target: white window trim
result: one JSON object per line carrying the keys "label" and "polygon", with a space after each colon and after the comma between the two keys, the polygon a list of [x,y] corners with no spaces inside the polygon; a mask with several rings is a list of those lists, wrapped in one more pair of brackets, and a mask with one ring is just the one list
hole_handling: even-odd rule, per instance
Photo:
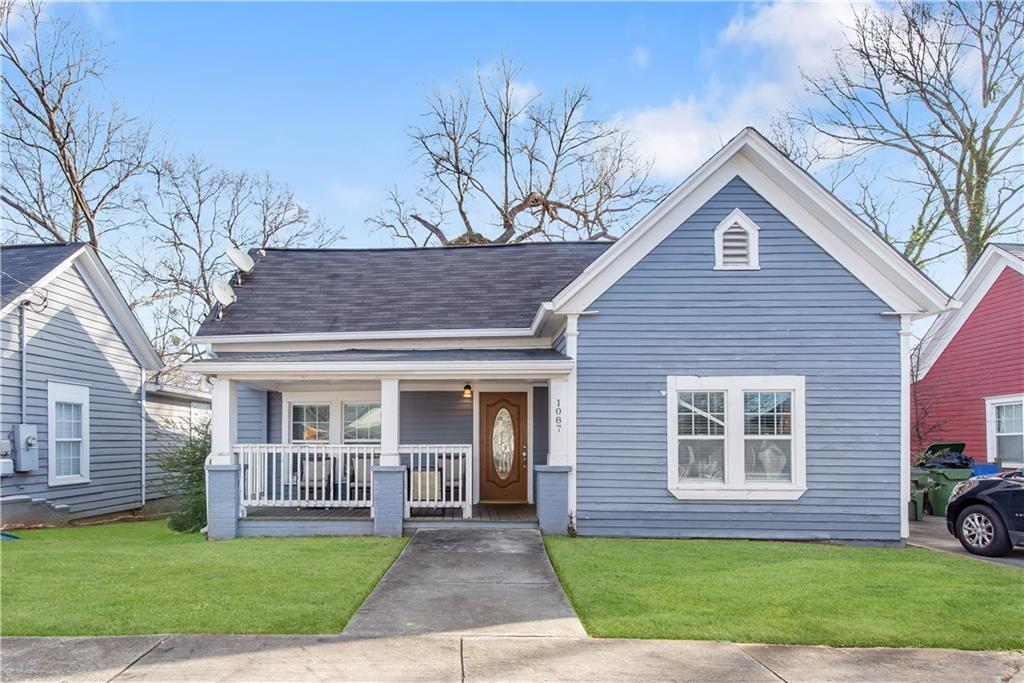
{"label": "white window trim", "polygon": [[[759,227],[737,207],[716,228],[714,232],[714,243],[715,263],[714,270],[759,270]],[[739,225],[748,235],[748,264],[723,264],[723,243],[724,233],[735,225]]]}
{"label": "white window trim", "polygon": [[282,443],[288,444],[293,443],[291,432],[291,405],[296,404],[330,404],[330,419],[328,444],[344,445],[342,429],[342,405],[347,402],[355,403],[380,402],[381,396],[379,391],[362,391],[344,390],[329,392],[310,392],[294,391],[282,393]]}
{"label": "white window trim", "polygon": [[[90,479],[89,463],[90,459],[90,398],[88,386],[47,381],[48,448],[48,486],[59,486],[88,483]],[[80,475],[56,476],[56,413],[55,406],[57,402],[77,403],[82,405],[81,424]]]}
{"label": "white window trim", "polygon": [[[1024,403],[1024,394],[1009,394],[985,398],[986,414],[986,438],[987,462],[996,463],[997,448],[996,419],[996,406],[1018,403]],[[1004,462],[1002,466],[1008,468],[1015,468],[1024,467],[1024,463]]]}
{"label": "white window trim", "polygon": [[[719,377],[697,376],[667,376],[667,447],[668,455],[667,488],[672,495],[680,499],[750,500],[796,500],[806,491],[806,458],[805,429],[806,419],[805,378],[801,376],[741,376]],[[792,480],[788,482],[767,482],[747,483],[744,479],[744,460],[743,391],[789,391],[793,392],[792,435]],[[726,442],[724,483],[682,483],[678,481],[678,450],[679,440],[677,411],[678,391],[721,391],[726,393]]]}

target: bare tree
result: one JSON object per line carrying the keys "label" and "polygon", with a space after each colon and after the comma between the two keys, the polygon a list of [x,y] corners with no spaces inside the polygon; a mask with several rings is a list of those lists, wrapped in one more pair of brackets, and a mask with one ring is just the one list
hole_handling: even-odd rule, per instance
{"label": "bare tree", "polygon": [[25,235],[46,241],[87,241],[97,247],[102,234],[122,226],[131,218],[121,213],[130,181],[143,172],[147,159],[149,126],[122,113],[115,103],[107,102],[97,95],[107,65],[85,34],[69,20],[44,13],[42,2],[23,3],[4,0],[0,7],[4,102],[2,183],[0,193],[5,221],[14,228],[15,236]]}
{"label": "bare tree", "polygon": [[641,161],[626,131],[588,118],[584,112],[590,97],[586,88],[567,88],[558,100],[548,100],[518,82],[521,69],[504,60],[492,69],[479,68],[473,87],[458,87],[450,92],[436,91],[429,99],[424,125],[408,131],[425,176],[414,201],[403,197],[396,188],[389,192],[385,207],[366,223],[414,246],[434,244],[501,243],[557,239],[612,239],[641,211],[661,197],[662,190],[649,180],[650,164]]}
{"label": "bare tree", "polygon": [[1024,13],[1020,2],[954,2],[946,5],[903,1],[893,6],[870,6],[857,13],[848,44],[836,54],[827,76],[804,78],[808,91],[816,100],[809,109],[789,115],[791,125],[818,135],[838,147],[836,155],[848,159],[884,149],[912,163],[913,171],[897,177],[878,174],[878,183],[896,182],[919,193],[927,215],[932,205],[940,211],[939,225],[926,237],[932,220],[924,219],[924,232],[911,239],[911,254],[924,246],[914,240],[933,241],[948,229],[963,250],[968,268],[977,260],[988,241],[999,235],[1020,234],[1024,207],[1024,152]]}
{"label": "bare tree", "polygon": [[147,322],[159,351],[170,365],[194,357],[198,351],[187,342],[213,306],[212,282],[230,277],[236,269],[225,256],[226,248],[305,247],[328,246],[341,238],[340,229],[331,228],[302,205],[288,188],[265,176],[219,170],[193,155],[179,161],[165,161],[150,168],[153,187],[138,193],[131,204],[146,226],[141,251],[122,251],[118,256],[119,269],[131,283],[133,306]]}

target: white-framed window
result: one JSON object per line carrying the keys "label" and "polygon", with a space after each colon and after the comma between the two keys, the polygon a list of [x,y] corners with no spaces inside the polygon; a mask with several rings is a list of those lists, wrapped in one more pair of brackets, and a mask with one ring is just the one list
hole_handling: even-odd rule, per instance
{"label": "white-framed window", "polygon": [[716,377],[669,376],[667,381],[668,439],[668,489],[678,498],[789,500],[798,498],[806,490],[805,437],[805,379],[801,376]]}
{"label": "white-framed window", "polygon": [[331,403],[291,403],[290,427],[291,443],[298,443],[310,442],[315,443],[327,443],[330,439]]}
{"label": "white-framed window", "polygon": [[48,485],[54,486],[89,483],[89,430],[90,408],[89,387],[49,381],[47,387],[48,444]]}
{"label": "white-framed window", "polygon": [[1024,466],[1024,394],[1017,394],[991,397],[985,398],[986,406],[987,461],[1000,463],[1006,467],[1017,467]]}
{"label": "white-framed window", "polygon": [[715,270],[759,270],[759,227],[738,208],[716,227],[714,234]]}
{"label": "white-framed window", "polygon": [[342,407],[342,441],[347,444],[362,443],[381,443],[381,407],[379,402],[343,402]]}

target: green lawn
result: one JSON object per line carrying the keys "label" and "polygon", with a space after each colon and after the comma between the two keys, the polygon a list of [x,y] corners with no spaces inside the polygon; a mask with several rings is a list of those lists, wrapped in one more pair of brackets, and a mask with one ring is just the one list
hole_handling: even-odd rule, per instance
{"label": "green lawn", "polygon": [[13,532],[23,540],[0,544],[0,632],[4,635],[105,635],[167,633],[338,633],[404,547],[405,538],[258,538],[208,542],[199,534],[180,534],[168,530],[164,521]]}
{"label": "green lawn", "polygon": [[736,541],[659,540],[546,537],[544,543],[571,602],[591,635],[601,637],[695,639],[844,646],[890,646],[1017,650],[1024,648],[1024,571],[915,548],[898,549],[809,544]]}

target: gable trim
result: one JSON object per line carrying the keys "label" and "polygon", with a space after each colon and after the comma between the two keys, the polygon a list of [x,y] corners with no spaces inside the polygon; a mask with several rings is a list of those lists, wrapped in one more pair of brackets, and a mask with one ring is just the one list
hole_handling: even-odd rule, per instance
{"label": "gable trim", "polygon": [[954,298],[963,303],[960,307],[943,313],[936,317],[922,338],[917,350],[917,375],[914,379],[918,381],[924,378],[965,324],[998,278],[1002,275],[1006,268],[1010,268],[1024,275],[1024,261],[990,243],[986,248],[981,257],[954,293]]}
{"label": "gable trim", "polygon": [[944,310],[950,298],[858,218],[843,204],[753,129],[747,128],[731,140],[557,295],[551,303],[557,313],[581,313],[601,295],[734,178],[738,176],[870,289],[895,311],[921,317]]}

